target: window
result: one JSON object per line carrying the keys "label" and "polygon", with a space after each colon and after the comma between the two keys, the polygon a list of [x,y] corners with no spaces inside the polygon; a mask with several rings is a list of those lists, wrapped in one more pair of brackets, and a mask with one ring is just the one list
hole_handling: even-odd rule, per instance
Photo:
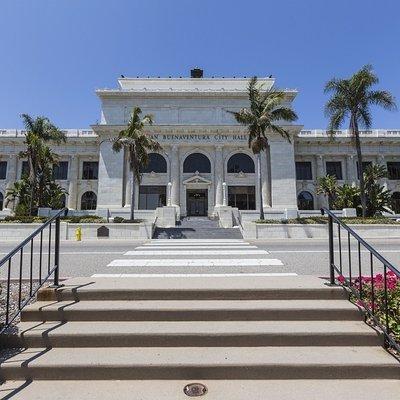
{"label": "window", "polygon": [[149,156],[149,162],[147,166],[141,167],[141,168],[140,172],[145,173],[149,173],[153,172],[158,173],[166,173],[167,171],[167,163],[164,157],[161,155],[157,153],[150,153]]}
{"label": "window", "polygon": [[193,173],[197,172],[202,173],[210,173],[211,171],[211,164],[209,158],[204,155],[200,153],[193,153],[188,156],[185,160],[183,166],[183,172],[186,173]]}
{"label": "window", "polygon": [[[364,161],[362,162],[363,170],[364,174],[365,173],[365,169],[366,170],[368,166],[372,165],[372,162],[370,161]],[[359,179],[360,178],[358,168],[358,164],[359,166],[358,162],[356,162],[357,174],[357,179]]]}
{"label": "window", "polygon": [[0,211],[3,210],[4,201],[4,197],[2,193],[0,191]]}
{"label": "window", "polygon": [[299,180],[312,180],[312,166],[311,162],[296,162],[296,179]]}
{"label": "window", "polygon": [[388,178],[391,180],[400,180],[400,162],[387,162],[387,164]]}
{"label": "window", "polygon": [[228,161],[227,168],[227,172],[230,173],[237,173],[241,172],[246,173],[254,173],[255,169],[254,162],[252,158],[246,154],[242,153],[238,153],[231,156]]}
{"label": "window", "polygon": [[7,162],[5,161],[0,161],[0,179],[2,180],[6,179],[7,169]]}
{"label": "window", "polygon": [[94,192],[90,191],[83,193],[81,200],[81,210],[95,210],[97,206],[97,196]]}
{"label": "window", "polygon": [[156,209],[157,207],[161,207],[166,205],[166,186],[139,186],[139,209],[152,210]]}
{"label": "window", "polygon": [[22,162],[21,173],[21,179],[28,176],[29,174],[29,170],[30,170],[28,161],[24,161]]}
{"label": "window", "polygon": [[256,210],[255,201],[255,186],[228,186],[228,205],[232,207],[236,207],[240,210]]}
{"label": "window", "polygon": [[56,180],[66,180],[68,177],[68,161],[60,161],[58,164],[54,164],[53,167],[53,179]]}
{"label": "window", "polygon": [[397,214],[399,214],[400,212],[400,192],[394,192],[392,195],[391,199],[392,211]]}
{"label": "window", "polygon": [[329,161],[331,162],[326,162],[326,174],[329,175],[335,176],[337,180],[341,180],[343,179],[342,172],[342,165],[340,161]]}
{"label": "window", "polygon": [[300,192],[297,199],[298,199],[298,206],[299,210],[313,210],[314,208],[314,201],[313,197],[311,193],[307,191],[304,191]]}
{"label": "window", "polygon": [[94,180],[98,179],[98,162],[94,162],[90,161],[91,162],[83,162],[82,179],[87,180]]}

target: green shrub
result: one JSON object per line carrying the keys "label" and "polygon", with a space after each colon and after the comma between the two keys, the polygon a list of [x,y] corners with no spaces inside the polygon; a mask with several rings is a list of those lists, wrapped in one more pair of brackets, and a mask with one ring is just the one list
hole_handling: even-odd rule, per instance
{"label": "green shrub", "polygon": [[124,222],[124,218],[122,217],[116,216],[113,221],[115,222],[113,223],[120,223]]}
{"label": "green shrub", "polygon": [[[262,224],[316,224],[327,224],[329,218],[321,216],[321,217],[318,216],[314,217],[308,217],[298,218],[286,220],[258,220],[254,222]],[[349,224],[400,224],[395,220],[391,218],[381,217],[360,218],[356,217],[344,217],[340,218],[344,223]]]}
{"label": "green shrub", "polygon": [[73,223],[102,223],[106,222],[104,219],[95,215],[84,215],[80,216],[69,216],[61,217],[62,220],[66,222]]}

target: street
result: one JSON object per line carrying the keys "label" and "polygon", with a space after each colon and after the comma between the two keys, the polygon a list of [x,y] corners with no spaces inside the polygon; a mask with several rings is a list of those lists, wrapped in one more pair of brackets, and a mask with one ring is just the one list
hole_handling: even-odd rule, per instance
{"label": "street", "polygon": [[[295,273],[301,275],[309,274],[326,277],[329,273],[328,264],[328,243],[326,239],[306,239],[302,240],[288,239],[275,239],[266,241],[246,241],[253,250],[234,251],[230,255],[229,248],[222,251],[215,250],[216,258],[226,260],[223,266],[197,266],[169,265],[177,257],[166,252],[150,251],[135,251],[128,255],[123,255],[146,243],[142,241],[120,241],[102,240],[78,242],[66,241],[61,241],[60,266],[60,277],[89,276],[96,274],[154,274],[177,273],[181,274],[196,273],[218,274],[235,273]],[[368,241],[371,245],[397,267],[400,263],[400,239],[378,239]],[[257,249],[269,251],[269,256],[258,256],[258,258],[270,258],[282,261],[283,265],[246,265],[245,260],[254,258],[250,252],[256,253]],[[0,257],[3,257],[19,243],[6,241],[0,244]],[[364,275],[370,272],[369,255],[368,251],[362,250],[361,255]],[[130,260],[135,259],[138,266],[106,266],[115,260]],[[25,249],[23,277],[29,277],[30,251],[29,247]],[[353,272],[358,268],[358,263],[356,243],[352,243],[352,249],[351,257]],[[12,278],[18,277],[19,271],[19,254],[13,257],[12,272]],[[342,261],[345,273],[348,265],[348,257],[347,244],[342,243]],[[143,266],[139,263],[145,260],[159,260],[162,265],[150,266]],[[34,271],[39,263],[39,254],[36,247],[33,258]],[[196,260],[202,258],[193,251],[186,259]],[[47,268],[48,262],[47,254],[43,253],[43,269]],[[4,265],[1,272],[1,279],[6,278],[6,269]],[[339,265],[339,253],[335,251],[335,263]],[[375,262],[375,272],[381,272],[379,263]],[[206,258],[212,260],[214,256],[210,255]]]}

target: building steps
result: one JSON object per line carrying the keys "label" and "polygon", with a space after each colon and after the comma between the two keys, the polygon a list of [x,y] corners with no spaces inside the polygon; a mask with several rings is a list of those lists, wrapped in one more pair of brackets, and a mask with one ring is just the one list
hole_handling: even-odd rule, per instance
{"label": "building steps", "polygon": [[208,387],[206,399],[277,400],[334,398],[365,399],[379,398],[389,400],[398,398],[400,378],[400,363],[384,350],[382,335],[365,324],[358,308],[348,301],[343,289],[326,285],[324,281],[315,277],[265,277],[238,276],[230,277],[201,276],[109,278],[76,278],[66,281],[62,288],[40,290],[38,301],[24,308],[17,335],[3,338],[3,345],[22,350],[2,363],[0,369],[0,378],[7,381],[1,388],[1,394],[14,391],[16,399],[110,398],[111,390],[115,398],[161,399],[176,400],[188,398],[183,392],[184,385],[197,381]]}
{"label": "building steps", "polygon": [[[366,379],[362,380],[346,379],[340,380],[336,379],[316,380],[311,379],[299,380],[207,380],[208,393],[202,399],[223,400],[319,400],[336,400],[340,399],[363,400],[398,400],[400,391],[400,380],[392,380]],[[16,400],[63,400],[67,399],[106,400],[111,399],[110,392],[113,392],[118,400],[130,400],[134,399],[147,400],[186,400],[191,399],[183,393],[183,388],[188,384],[188,380],[120,380],[110,389],[110,380],[98,380],[94,381],[82,380],[64,380],[42,381],[11,381],[0,387],[0,395],[9,396]]]}
{"label": "building steps", "polygon": [[26,308],[22,313],[21,320],[26,321],[147,321],[153,320],[158,321],[166,320],[173,321],[182,321],[187,320],[191,321],[242,320],[348,320],[360,319],[361,314],[357,308],[347,301],[337,300],[225,300],[142,300],[135,301],[124,300],[115,300],[111,301],[83,301],[37,302]]}
{"label": "building steps", "polygon": [[11,335],[8,341],[4,338],[1,345],[11,347],[147,347],[155,346],[160,347],[169,347],[184,346],[188,347],[221,346],[314,346],[366,346],[383,345],[382,336],[360,321],[275,321],[186,321],[116,321],[112,323],[105,321],[87,321],[71,322],[49,321],[41,323],[36,321],[19,323],[19,335]]}
{"label": "building steps", "polygon": [[241,239],[242,235],[239,228],[220,228],[217,220],[210,219],[206,217],[183,217],[176,227],[172,228],[156,228],[152,239]]}

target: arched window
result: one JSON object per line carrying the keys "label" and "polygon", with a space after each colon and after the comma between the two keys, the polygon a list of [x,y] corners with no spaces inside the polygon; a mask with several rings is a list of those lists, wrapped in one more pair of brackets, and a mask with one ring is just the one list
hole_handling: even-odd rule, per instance
{"label": "arched window", "polygon": [[400,192],[394,192],[392,195],[391,200],[392,198],[392,210],[397,214],[399,214],[400,212]]}
{"label": "arched window", "polygon": [[0,191],[0,211],[3,210],[4,201],[4,197],[2,193]]}
{"label": "arched window", "polygon": [[204,155],[200,153],[191,153],[185,160],[183,166],[183,172],[186,173],[193,173],[197,172],[202,173],[210,173],[211,171],[211,164],[209,158]]}
{"label": "arched window", "polygon": [[249,155],[242,153],[236,153],[229,158],[227,166],[227,172],[230,173],[237,173],[241,172],[246,173],[254,173],[255,171],[255,167],[254,163],[252,159]]}
{"label": "arched window", "polygon": [[97,206],[97,196],[94,192],[90,191],[83,193],[81,200],[81,210],[95,210]]}
{"label": "arched window", "polygon": [[301,210],[313,210],[314,208],[314,199],[311,193],[307,191],[303,191],[299,193],[298,198],[298,208]]}
{"label": "arched window", "polygon": [[158,173],[166,173],[167,171],[167,163],[164,157],[161,155],[157,153],[150,153],[149,156],[149,163],[145,166],[141,167],[140,172],[145,173],[149,173],[153,172]]}

